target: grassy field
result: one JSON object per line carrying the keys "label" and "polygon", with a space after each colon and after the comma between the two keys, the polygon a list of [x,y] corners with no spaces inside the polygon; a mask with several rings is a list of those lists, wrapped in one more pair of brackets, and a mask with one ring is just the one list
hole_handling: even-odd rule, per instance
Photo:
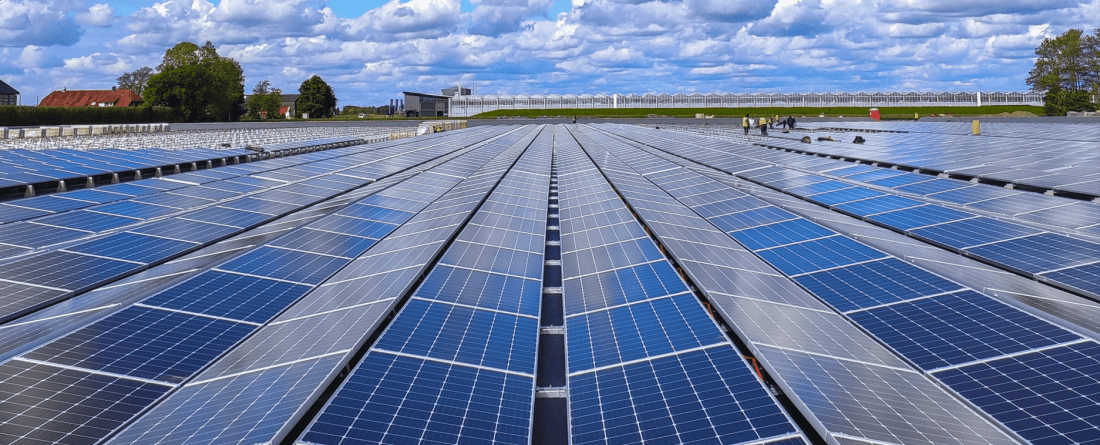
{"label": "grassy field", "polygon": [[[743,117],[746,113],[753,117],[778,115],[783,116],[791,115],[813,117],[824,115],[828,117],[868,117],[869,107],[800,107],[778,108],[627,108],[609,109],[549,109],[499,110],[475,115],[470,119],[491,119],[503,117],[519,117],[534,118],[538,117],[619,118],[645,118],[651,115],[663,117],[694,118],[697,113],[719,117]],[[915,112],[923,118],[932,114],[942,115],[950,113],[957,116],[974,116],[1025,111],[1039,115],[1043,115],[1043,108],[1035,106],[984,106],[980,107],[895,107],[879,108],[883,119],[912,119]]]}

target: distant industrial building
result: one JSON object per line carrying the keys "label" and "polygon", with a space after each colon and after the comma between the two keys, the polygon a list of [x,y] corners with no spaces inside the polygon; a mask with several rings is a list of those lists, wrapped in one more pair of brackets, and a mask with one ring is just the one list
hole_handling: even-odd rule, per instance
{"label": "distant industrial building", "polygon": [[404,92],[405,114],[408,117],[443,117],[449,115],[449,106],[450,96],[429,94],[410,92]]}
{"label": "distant industrial building", "polygon": [[471,89],[458,87],[451,88],[447,88],[442,90],[442,94],[449,97],[462,96],[466,96],[471,95]]}
{"label": "distant industrial building", "polygon": [[54,91],[41,100],[38,106],[69,107],[134,107],[142,105],[144,101],[136,92],[126,89],[118,89],[114,87],[110,90],[71,90]]}
{"label": "distant industrial building", "polygon": [[18,105],[18,97],[20,93],[12,87],[1,80],[0,81],[0,105]]}

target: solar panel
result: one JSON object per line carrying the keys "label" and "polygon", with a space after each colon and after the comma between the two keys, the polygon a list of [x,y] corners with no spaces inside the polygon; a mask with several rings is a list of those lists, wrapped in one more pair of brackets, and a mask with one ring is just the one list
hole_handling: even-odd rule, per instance
{"label": "solar panel", "polygon": [[962,292],[898,303],[848,314],[854,321],[923,369],[930,370],[1077,340],[1081,337],[985,296],[969,290]]}
{"label": "solar panel", "polygon": [[253,331],[255,326],[147,307],[130,307],[111,316],[24,354],[26,358],[67,366],[71,366],[146,379],[152,379],[170,383],[178,383],[209,363],[229,347]]}
{"label": "solar panel", "polygon": [[1080,266],[1056,271],[1043,273],[1040,277],[1044,279],[1051,280],[1095,296],[1100,296],[1100,262]]}
{"label": "solar panel", "polygon": [[832,235],[832,231],[804,219],[793,220],[750,229],[732,232],[732,236],[748,248],[754,250],[779,246],[814,239],[821,238]]}
{"label": "solar panel", "polygon": [[1040,233],[1040,230],[1027,227],[1021,225],[983,217],[978,217],[967,220],[952,222],[930,227],[913,230],[912,235],[931,242],[952,248],[959,249]]}
{"label": "solar panel", "polygon": [[[104,437],[122,425],[127,418],[141,411],[170,390],[169,386],[18,360],[0,364],[0,418],[4,418],[4,426],[0,431],[0,439],[7,443],[52,445],[50,444],[86,444]],[[71,404],[75,399],[85,403],[78,407]]]}
{"label": "solar panel", "polygon": [[5,264],[0,273],[0,279],[72,291],[80,291],[141,268],[141,264],[66,252],[54,251],[31,257],[17,259]]}
{"label": "solar panel", "polygon": [[[124,232],[107,236],[66,248],[66,251],[96,255],[111,258],[148,264],[162,260],[170,256],[178,255],[199,246],[195,243],[180,241],[171,239]],[[120,249],[120,245],[126,248]]]}
{"label": "solar panel", "polygon": [[242,228],[178,218],[169,218],[164,220],[142,225],[128,230],[128,232],[154,235],[163,238],[200,243],[207,243],[240,232]]}
{"label": "solar panel", "polygon": [[792,276],[874,260],[886,258],[885,254],[846,237],[834,236],[791,245],[756,251],[760,256],[781,271]]}
{"label": "solar panel", "polygon": [[140,219],[94,212],[86,210],[78,210],[36,219],[35,223],[64,228],[82,230],[92,232],[101,232],[133,224],[141,221]]}
{"label": "solar panel", "polygon": [[481,271],[438,265],[426,279],[424,284],[415,295],[433,300],[453,302],[459,304],[494,310],[503,311],[534,316],[538,315],[539,303],[541,296],[541,281],[497,274]]}
{"label": "solar panel", "polygon": [[760,385],[751,384],[755,378],[730,346],[720,346],[579,375],[570,377],[573,438],[575,444],[602,443],[686,443],[719,438],[725,443],[743,443],[776,436],[798,433]]}
{"label": "solar panel", "polygon": [[1069,268],[1100,260],[1100,244],[1092,243],[1075,239],[1062,235],[1046,233],[1036,235],[994,243],[967,249],[969,253],[1004,265],[1010,268],[1029,274],[1036,274],[1051,270]]}
{"label": "solar panel", "polygon": [[925,296],[960,290],[961,286],[894,258],[882,260],[798,276],[796,281],[837,309],[844,312]]}
{"label": "solar panel", "polygon": [[268,321],[307,292],[311,288],[303,285],[248,276],[212,271],[207,271],[181,284],[168,289],[143,301],[145,305],[154,306],[256,323],[263,323]]}
{"label": "solar panel", "polygon": [[3,225],[3,230],[0,230],[0,243],[30,248],[38,248],[48,246],[89,236],[90,232],[86,231],[52,227],[28,222]]}
{"label": "solar panel", "polygon": [[264,277],[277,277],[281,279],[306,284],[318,284],[348,263],[347,259],[264,246],[256,249],[219,266],[219,270],[231,272],[236,272]]}
{"label": "solar panel", "polygon": [[939,379],[1026,439],[1035,443],[1059,442],[1064,443],[1088,443],[1100,436],[1100,418],[1095,414],[1100,391],[1100,345],[1093,341],[1078,343],[942,371],[935,374]]}
{"label": "solar panel", "polygon": [[142,219],[146,220],[178,212],[176,208],[130,201],[123,201],[119,202],[97,205],[89,209],[97,212],[116,215]]}

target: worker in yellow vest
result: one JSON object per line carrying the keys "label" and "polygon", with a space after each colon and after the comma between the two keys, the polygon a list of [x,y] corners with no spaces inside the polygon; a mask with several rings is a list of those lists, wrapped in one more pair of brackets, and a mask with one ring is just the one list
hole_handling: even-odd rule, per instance
{"label": "worker in yellow vest", "polygon": [[749,131],[750,125],[749,120],[749,116],[747,113],[744,118],[742,120],[742,126],[744,131],[744,135],[747,135]]}
{"label": "worker in yellow vest", "polygon": [[759,126],[761,131],[761,135],[763,136],[767,136],[768,121],[767,117],[761,117],[759,122],[760,124]]}
{"label": "worker in yellow vest", "polygon": [[778,121],[779,123],[779,116],[777,113],[771,121],[770,120],[771,129],[775,130],[775,125]]}

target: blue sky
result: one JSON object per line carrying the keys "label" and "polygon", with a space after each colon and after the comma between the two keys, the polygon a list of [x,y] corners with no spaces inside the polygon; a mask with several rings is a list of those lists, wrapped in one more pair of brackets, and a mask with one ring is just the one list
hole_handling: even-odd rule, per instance
{"label": "blue sky", "polygon": [[407,90],[429,92],[457,84],[476,85],[480,94],[897,91],[1022,91],[1039,42],[1073,27],[1091,32],[1098,24],[1100,0],[392,0],[170,0],[166,1],[0,0],[0,78],[22,92],[24,105],[56,89],[108,89],[122,73],[146,66],[156,67],[166,49],[182,41],[213,42],[221,55],[236,58],[245,69],[246,91],[265,78],[286,92],[295,92],[303,80],[316,73],[333,86],[341,105],[379,105]]}

